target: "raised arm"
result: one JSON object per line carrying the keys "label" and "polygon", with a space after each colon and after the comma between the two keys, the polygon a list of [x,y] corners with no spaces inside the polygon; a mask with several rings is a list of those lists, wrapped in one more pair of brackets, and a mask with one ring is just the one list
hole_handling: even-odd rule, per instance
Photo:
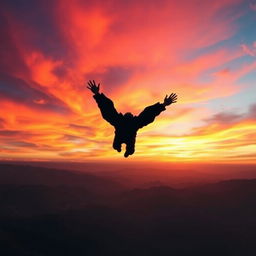
{"label": "raised arm", "polygon": [[87,82],[88,86],[87,87],[94,95],[99,94],[100,88],[100,82],[97,86],[94,80],[89,80],[88,84]]}
{"label": "raised arm", "polygon": [[153,105],[147,107],[141,112],[137,118],[138,128],[142,128],[144,126],[148,125],[148,124],[153,122],[156,117],[157,116],[163,111],[166,109],[165,107],[173,103],[176,103],[177,101],[177,95],[174,93],[173,92],[170,96],[166,95],[166,96],[163,103],[157,103]]}
{"label": "raised arm", "polygon": [[166,95],[164,99],[163,105],[166,106],[168,106],[169,105],[177,102],[177,95],[175,93],[171,93],[170,96]]}
{"label": "raised arm", "polygon": [[102,117],[112,125],[115,126],[118,121],[119,117],[119,115],[114,106],[114,103],[102,93],[99,93],[100,89],[100,84],[96,85],[95,81],[93,80],[94,81],[89,80],[87,88],[90,90],[91,90],[94,95],[93,96],[97,103],[102,115]]}

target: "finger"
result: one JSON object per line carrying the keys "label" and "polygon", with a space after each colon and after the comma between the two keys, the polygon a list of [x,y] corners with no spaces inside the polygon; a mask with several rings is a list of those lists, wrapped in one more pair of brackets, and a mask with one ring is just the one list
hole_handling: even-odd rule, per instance
{"label": "finger", "polygon": [[100,82],[98,85],[98,89],[100,89]]}
{"label": "finger", "polygon": [[93,84],[96,86],[95,80],[93,80]]}

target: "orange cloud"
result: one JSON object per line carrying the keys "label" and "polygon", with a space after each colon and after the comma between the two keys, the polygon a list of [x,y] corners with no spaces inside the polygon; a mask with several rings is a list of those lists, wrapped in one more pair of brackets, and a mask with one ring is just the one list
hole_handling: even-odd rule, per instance
{"label": "orange cloud", "polygon": [[[123,112],[130,111],[138,114],[146,106],[162,100],[167,93],[176,92],[179,96],[178,104],[170,108],[152,124],[140,132],[135,159],[150,158],[165,160],[217,160],[234,159],[237,154],[240,162],[243,155],[247,155],[246,160],[251,159],[245,150],[252,153],[254,147],[250,140],[254,139],[253,131],[255,123],[253,118],[225,114],[213,115],[207,120],[212,113],[205,105],[208,100],[232,96],[245,88],[238,80],[255,69],[255,62],[242,63],[238,61],[247,54],[254,56],[254,46],[242,45],[242,51],[239,45],[226,46],[221,44],[236,34],[239,27],[235,21],[244,13],[238,8],[243,1],[235,0],[213,1],[202,1],[199,6],[197,1],[160,1],[100,1],[63,0],[54,2],[47,7],[43,1],[37,3],[45,8],[34,8],[35,16],[18,15],[19,11],[9,8],[4,15],[5,29],[0,33],[6,35],[3,39],[4,50],[0,50],[3,57],[0,61],[1,72],[0,97],[1,104],[0,121],[1,158],[44,159],[67,159],[76,160],[121,158],[111,148],[114,129],[102,119],[90,92],[85,88],[85,80],[94,79],[102,83],[102,91],[114,100],[118,110]],[[224,149],[229,150],[234,149],[233,153],[224,154]],[[233,61],[240,63],[232,66]]]}

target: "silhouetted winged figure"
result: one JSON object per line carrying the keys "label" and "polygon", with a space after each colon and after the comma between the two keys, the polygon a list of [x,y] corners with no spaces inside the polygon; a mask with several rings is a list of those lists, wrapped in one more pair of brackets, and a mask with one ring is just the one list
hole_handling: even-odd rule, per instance
{"label": "silhouetted winged figure", "polygon": [[135,152],[135,141],[138,129],[139,129],[153,122],[156,116],[166,109],[165,107],[173,103],[177,103],[177,96],[174,92],[170,96],[166,95],[163,103],[157,103],[153,105],[147,107],[137,116],[133,116],[133,114],[129,112],[124,114],[118,113],[114,106],[113,102],[102,93],[100,93],[100,84],[96,85],[95,81],[89,80],[87,88],[93,92],[94,96],[93,96],[96,101],[101,112],[103,118],[115,127],[115,137],[113,143],[113,148],[119,152],[121,152],[121,147],[122,143],[126,143],[126,151],[124,156],[127,157]]}

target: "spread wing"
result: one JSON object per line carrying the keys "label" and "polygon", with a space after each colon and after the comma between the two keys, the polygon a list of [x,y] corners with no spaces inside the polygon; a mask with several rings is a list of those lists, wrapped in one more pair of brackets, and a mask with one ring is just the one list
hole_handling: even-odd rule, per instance
{"label": "spread wing", "polygon": [[158,116],[161,112],[165,110],[165,108],[163,104],[157,103],[155,104],[147,107],[137,116],[137,120],[138,128],[142,128],[142,127],[147,125],[153,122],[156,116]]}
{"label": "spread wing", "polygon": [[112,125],[114,126],[117,124],[119,117],[119,115],[117,111],[114,106],[114,103],[102,93],[101,94],[97,94],[93,96],[97,103],[102,115],[102,117]]}

